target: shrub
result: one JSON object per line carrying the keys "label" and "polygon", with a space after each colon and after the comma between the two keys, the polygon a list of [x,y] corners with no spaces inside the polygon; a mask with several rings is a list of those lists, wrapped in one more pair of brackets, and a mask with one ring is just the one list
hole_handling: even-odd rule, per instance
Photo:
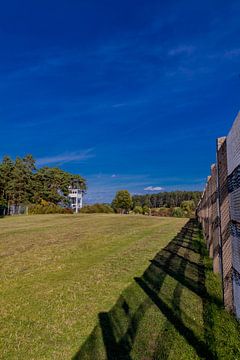
{"label": "shrub", "polygon": [[80,213],[112,213],[114,212],[111,206],[107,204],[101,204],[97,203],[93,205],[87,205],[83,207],[80,211]]}
{"label": "shrub", "polygon": [[143,212],[143,208],[140,206],[135,206],[133,210],[134,213],[137,214],[142,214]]}
{"label": "shrub", "polygon": [[194,216],[195,204],[193,200],[189,200],[187,201],[183,201],[181,204],[181,208],[186,216],[189,217],[190,217]]}
{"label": "shrub", "polygon": [[170,208],[164,207],[160,207],[159,210],[159,216],[165,217],[169,217],[172,216],[172,209]]}
{"label": "shrub", "polygon": [[60,206],[53,203],[48,202],[44,200],[42,200],[40,204],[31,204],[28,209],[28,213],[31,214],[53,214],[57,213],[62,214],[71,214],[73,213],[72,209],[68,208],[64,208]]}
{"label": "shrub", "polygon": [[151,211],[151,215],[154,216],[159,216],[159,212],[157,208],[152,208]]}
{"label": "shrub", "polygon": [[151,211],[149,207],[146,205],[144,205],[142,209],[143,210],[143,214],[145,215],[149,215]]}
{"label": "shrub", "polygon": [[171,208],[163,207],[159,207],[161,208],[157,208],[151,209],[151,215],[156,216],[164,217],[168,217],[172,216],[172,210]]}
{"label": "shrub", "polygon": [[185,217],[185,214],[182,208],[180,207],[174,207],[172,211],[172,216],[175,217]]}

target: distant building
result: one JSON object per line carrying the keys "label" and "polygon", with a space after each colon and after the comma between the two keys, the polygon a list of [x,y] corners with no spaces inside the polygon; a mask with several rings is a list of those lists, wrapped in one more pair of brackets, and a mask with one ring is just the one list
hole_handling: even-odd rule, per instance
{"label": "distant building", "polygon": [[69,189],[69,194],[68,196],[70,201],[70,205],[73,211],[77,213],[78,213],[79,209],[81,209],[83,206],[83,195],[84,191],[82,189],[70,186]]}

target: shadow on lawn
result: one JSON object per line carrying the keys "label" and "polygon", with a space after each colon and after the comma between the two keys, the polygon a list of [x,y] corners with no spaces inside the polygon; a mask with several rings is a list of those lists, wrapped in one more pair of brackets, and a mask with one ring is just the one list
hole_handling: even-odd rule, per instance
{"label": "shadow on lawn", "polygon": [[[146,312],[153,307],[158,308],[163,315],[163,325],[158,333],[157,338],[148,353],[143,359],[167,359],[175,340],[176,332],[185,338],[186,342],[192,347],[200,358],[215,359],[216,355],[214,344],[214,338],[211,330],[213,323],[211,308],[212,303],[222,306],[221,300],[210,297],[205,286],[205,268],[203,260],[207,252],[204,244],[200,237],[199,224],[192,218],[182,229],[172,241],[151,260],[149,266],[140,278],[135,278],[135,282],[126,289],[119,298],[117,302],[109,312],[99,313],[99,323],[74,357],[73,360],[84,359],[99,360],[103,359],[112,360],[132,360],[131,353],[136,341],[142,321],[147,317]],[[190,326],[195,321],[180,308],[181,295],[185,287],[202,299],[203,311],[203,337]],[[170,298],[166,296],[162,288],[169,277],[171,278],[172,290]]]}

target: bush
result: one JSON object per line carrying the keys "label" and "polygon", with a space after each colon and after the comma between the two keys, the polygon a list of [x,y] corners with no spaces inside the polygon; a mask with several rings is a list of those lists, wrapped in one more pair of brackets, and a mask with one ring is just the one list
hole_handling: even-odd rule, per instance
{"label": "bush", "polygon": [[145,215],[149,215],[151,211],[149,207],[146,205],[144,205],[142,209],[143,210],[143,214]]}
{"label": "bush", "polygon": [[150,210],[150,214],[153,216],[168,217],[193,217],[194,215],[194,208],[195,206],[193,201],[184,201],[181,203],[181,207],[175,207],[171,208],[167,207],[153,208]]}
{"label": "bush", "polygon": [[193,217],[194,216],[194,212],[196,207],[195,208],[195,204],[193,200],[189,200],[187,201],[183,201],[181,204],[181,208],[183,211],[185,215],[185,216],[189,217]]}
{"label": "bush", "polygon": [[169,217],[172,216],[172,209],[167,207],[160,207],[159,210],[159,216],[165,217]]}
{"label": "bush", "polygon": [[133,210],[134,213],[137,214],[142,214],[143,212],[143,208],[140,206],[135,206]]}
{"label": "bush", "polygon": [[185,215],[184,210],[180,207],[174,207],[172,212],[172,216],[175,217],[185,217]]}
{"label": "bush", "polygon": [[28,208],[28,213],[31,214],[53,214],[57,213],[62,214],[73,214],[73,213],[72,209],[68,208],[64,208],[58,205],[42,200],[40,204],[31,204]]}
{"label": "bush", "polygon": [[151,215],[156,216],[164,217],[168,217],[172,216],[172,210],[171,208],[163,207],[159,207],[161,208],[157,208],[151,209]]}
{"label": "bush", "polygon": [[87,205],[83,207],[80,211],[80,213],[112,213],[114,212],[111,206],[107,204],[101,204],[97,203],[93,205]]}

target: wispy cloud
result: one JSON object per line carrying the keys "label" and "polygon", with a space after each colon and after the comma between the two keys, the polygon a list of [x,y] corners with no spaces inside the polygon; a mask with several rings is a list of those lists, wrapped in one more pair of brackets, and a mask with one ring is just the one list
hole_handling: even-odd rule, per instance
{"label": "wispy cloud", "polygon": [[16,129],[17,128],[21,128],[20,129],[37,127],[47,124],[48,124],[54,121],[54,119],[38,119],[40,120],[30,121],[20,122],[15,124]]}
{"label": "wispy cloud", "polygon": [[228,58],[232,58],[230,59],[237,57],[239,57],[240,55],[240,48],[234,48],[236,49],[232,49],[225,52],[224,57]]}
{"label": "wispy cloud", "polygon": [[113,104],[112,107],[114,108],[118,108],[127,106],[127,103],[116,103],[118,104]]}
{"label": "wispy cloud", "polygon": [[191,54],[195,51],[195,47],[193,46],[185,45],[181,45],[183,46],[179,46],[170,50],[168,53],[171,57],[172,56],[184,54],[189,55]]}
{"label": "wispy cloud", "polygon": [[[62,52],[53,49],[48,52],[44,53],[39,53],[33,52],[28,54],[24,54],[26,58],[26,63],[22,63],[22,66],[17,69],[10,72],[8,77],[11,79],[28,77],[29,76],[40,76],[50,74],[50,75],[54,73],[54,71],[58,71],[58,75],[60,72],[62,67],[67,66],[81,62],[81,53],[78,51],[70,51],[66,50]],[[32,62],[27,59],[33,57]]]}
{"label": "wispy cloud", "polygon": [[88,149],[78,152],[68,152],[60,154],[53,156],[38,158],[36,162],[37,165],[40,166],[51,164],[59,164],[59,163],[63,164],[73,162],[79,162],[84,161],[95,156],[93,155],[92,150],[94,149]]}
{"label": "wispy cloud", "polygon": [[160,191],[164,190],[163,187],[157,186],[149,186],[143,189],[146,191]]}

